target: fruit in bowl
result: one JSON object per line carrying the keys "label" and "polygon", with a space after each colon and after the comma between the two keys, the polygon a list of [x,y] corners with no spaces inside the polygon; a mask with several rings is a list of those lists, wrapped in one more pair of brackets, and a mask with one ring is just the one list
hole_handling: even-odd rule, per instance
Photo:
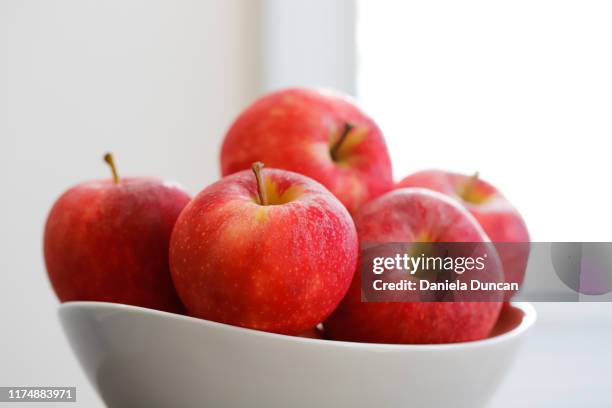
{"label": "fruit in bowl", "polygon": [[392,189],[393,185],[390,157],[380,129],[372,119],[359,109],[350,97],[336,92],[316,89],[292,88],[271,93],[260,98],[239,115],[226,134],[220,155],[222,172],[224,176],[249,168],[254,161],[262,161],[271,167],[289,170],[306,175],[318,181],[330,190],[352,213],[366,202]]}
{"label": "fruit in bowl", "polygon": [[[488,336],[496,322],[501,308],[502,302],[362,302],[361,276],[358,271],[344,300],[324,324],[326,335],[333,339],[351,341],[389,343],[448,343],[478,340]],[[363,206],[354,218],[362,248],[372,244],[403,242],[465,242],[472,243],[487,242],[488,238],[473,216],[452,199],[431,190],[416,188],[404,188],[390,192]],[[495,251],[488,258],[488,273],[497,274],[500,280],[503,272]]]}
{"label": "fruit in bowl", "polygon": [[[220,156],[223,178],[202,190],[192,201],[185,192],[162,181],[138,178],[119,179],[110,156],[114,179],[81,184],[65,193],[52,208],[45,230],[45,258],[49,277],[62,303],[59,315],[72,347],[105,403],[114,407],[223,406],[310,407],[317,405],[364,407],[379,406],[477,407],[484,405],[511,362],[520,338],[536,316],[528,305],[503,304],[501,295],[492,302],[460,300],[441,302],[362,302],[358,261],[370,244],[401,243],[490,243],[489,239],[514,242],[529,239],[520,217],[495,189],[478,179],[429,172],[406,177],[395,191],[386,143],[377,124],[343,94],[315,89],[292,88],[268,94],[251,105],[237,118],[225,136]],[[492,252],[488,260],[493,281],[503,281],[502,262],[510,270],[518,270],[523,258],[511,261]],[[459,377],[471,378],[469,382],[457,382]],[[445,393],[430,392],[434,385]]]}
{"label": "fruit in bowl", "polygon": [[303,175],[279,169],[263,169],[261,163],[255,163],[252,170],[239,172],[224,178],[201,191],[179,216],[170,242],[170,262],[174,283],[183,302],[191,315],[210,320],[277,333],[298,334],[314,327],[332,312],[348,289],[356,267],[358,244],[354,223],[344,206],[321,184]]}
{"label": "fruit in bowl", "polygon": [[[482,227],[491,241],[495,243],[504,269],[506,282],[522,283],[527,265],[530,249],[530,238],[526,225],[518,211],[514,207],[493,185],[481,179],[477,173],[472,176],[438,170],[429,170],[415,173],[405,178],[397,184],[397,188],[410,187],[416,187],[427,188],[447,195],[455,199],[468,209]],[[509,290],[506,294],[506,301],[512,296],[513,292]]]}
{"label": "fruit in bowl", "polygon": [[119,177],[112,156],[108,154],[104,157],[112,169],[113,179],[100,180],[83,183],[69,189],[55,202],[48,216],[44,232],[44,257],[49,279],[60,301],[89,300],[123,303],[179,313],[184,310],[172,283],[168,260],[168,247],[171,233],[178,215],[189,201],[191,197],[176,184],[149,177]]}

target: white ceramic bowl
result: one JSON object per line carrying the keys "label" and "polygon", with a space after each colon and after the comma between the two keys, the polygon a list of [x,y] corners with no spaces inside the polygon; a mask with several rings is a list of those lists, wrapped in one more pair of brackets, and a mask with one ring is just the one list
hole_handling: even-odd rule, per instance
{"label": "white ceramic bowl", "polygon": [[266,408],[283,407],[368,407],[463,407],[476,408],[485,405],[509,368],[521,339],[535,320],[535,310],[527,303],[517,304],[501,318],[495,336],[481,341],[439,345],[395,345],[342,342],[278,335],[143,308],[100,302],[69,302],[60,306],[59,315],[67,337],[89,379],[110,408],[262,407]]}

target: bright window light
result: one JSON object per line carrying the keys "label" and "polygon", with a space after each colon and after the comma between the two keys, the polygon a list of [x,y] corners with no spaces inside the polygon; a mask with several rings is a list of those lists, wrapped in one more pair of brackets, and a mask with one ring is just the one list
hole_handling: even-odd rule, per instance
{"label": "bright window light", "polygon": [[482,177],[499,187],[524,215],[534,241],[610,241],[612,226],[612,155],[610,141],[612,137],[612,4],[606,1],[563,1],[521,0],[510,2],[464,1],[441,1],[409,2],[360,0],[358,11],[358,95],[362,104],[380,124],[388,140],[397,180],[420,169],[441,168],[470,174],[479,171]]}

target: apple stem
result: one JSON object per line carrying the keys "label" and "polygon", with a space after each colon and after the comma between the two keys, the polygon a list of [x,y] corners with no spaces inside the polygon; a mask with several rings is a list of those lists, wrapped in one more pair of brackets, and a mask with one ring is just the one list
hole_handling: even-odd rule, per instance
{"label": "apple stem", "polygon": [[264,163],[260,162],[256,162],[252,164],[252,169],[255,175],[257,186],[258,197],[260,205],[268,205],[265,186],[263,176],[263,171]]}
{"label": "apple stem", "polygon": [[347,122],[348,123],[345,123],[343,131],[340,137],[337,142],[333,145],[330,151],[331,158],[335,161],[338,159],[337,156],[339,150],[341,146],[354,126],[351,124]]}
{"label": "apple stem", "polygon": [[110,167],[112,172],[114,184],[118,184],[120,180],[117,170],[116,166],[112,153],[109,152],[104,155],[104,160]]}
{"label": "apple stem", "polygon": [[461,195],[462,199],[467,200],[468,200],[474,189],[479,179],[479,173],[477,170],[466,182]]}

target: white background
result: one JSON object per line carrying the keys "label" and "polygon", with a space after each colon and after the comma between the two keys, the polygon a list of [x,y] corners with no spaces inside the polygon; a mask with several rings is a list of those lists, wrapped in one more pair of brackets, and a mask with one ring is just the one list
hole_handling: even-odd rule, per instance
{"label": "white background", "polygon": [[523,214],[535,241],[609,241],[612,227],[611,151],[612,122],[612,5],[609,1],[522,0],[507,2],[475,1],[454,1],[399,2],[390,0],[359,2],[359,95],[362,102],[380,123],[389,143],[397,179],[415,171],[435,167],[471,174],[478,170],[482,177],[500,187]]}
{"label": "white background", "polygon": [[[100,157],[107,150],[115,150],[121,174],[162,176],[180,181],[193,193],[218,177],[217,152],[224,131],[236,114],[261,91],[288,85],[327,85],[358,93],[362,103],[383,127],[391,150],[397,179],[418,169],[436,167],[471,173],[478,169],[484,178],[498,185],[524,214],[535,240],[610,240],[611,218],[609,139],[612,133],[612,24],[612,4],[591,1],[437,2],[360,1],[356,8],[351,0],[232,0],[183,1],[3,0],[0,4],[0,325],[0,385],[77,385],[80,407],[102,406],[82,374],[63,337],[56,318],[57,301],[46,279],[41,251],[42,230],[47,211],[57,196],[69,186],[83,180],[110,176]],[[612,331],[612,309],[607,305],[537,305],[541,318],[530,340],[492,405],[496,407],[545,406],[612,406],[609,389]]]}
{"label": "white background", "polygon": [[78,0],[45,1],[2,0],[0,4],[0,371],[0,386],[36,385],[77,386],[77,406],[91,408],[102,406],[77,364],[60,329],[56,314],[58,302],[47,280],[42,257],[42,231],[47,212],[58,195],[69,186],[88,179],[109,177],[109,170],[102,160],[104,151],[114,150],[120,174],[161,176],[180,181],[193,193],[218,178],[218,145],[229,122],[259,91],[258,7],[255,2],[227,0],[203,1],[112,0],[108,1]]}

